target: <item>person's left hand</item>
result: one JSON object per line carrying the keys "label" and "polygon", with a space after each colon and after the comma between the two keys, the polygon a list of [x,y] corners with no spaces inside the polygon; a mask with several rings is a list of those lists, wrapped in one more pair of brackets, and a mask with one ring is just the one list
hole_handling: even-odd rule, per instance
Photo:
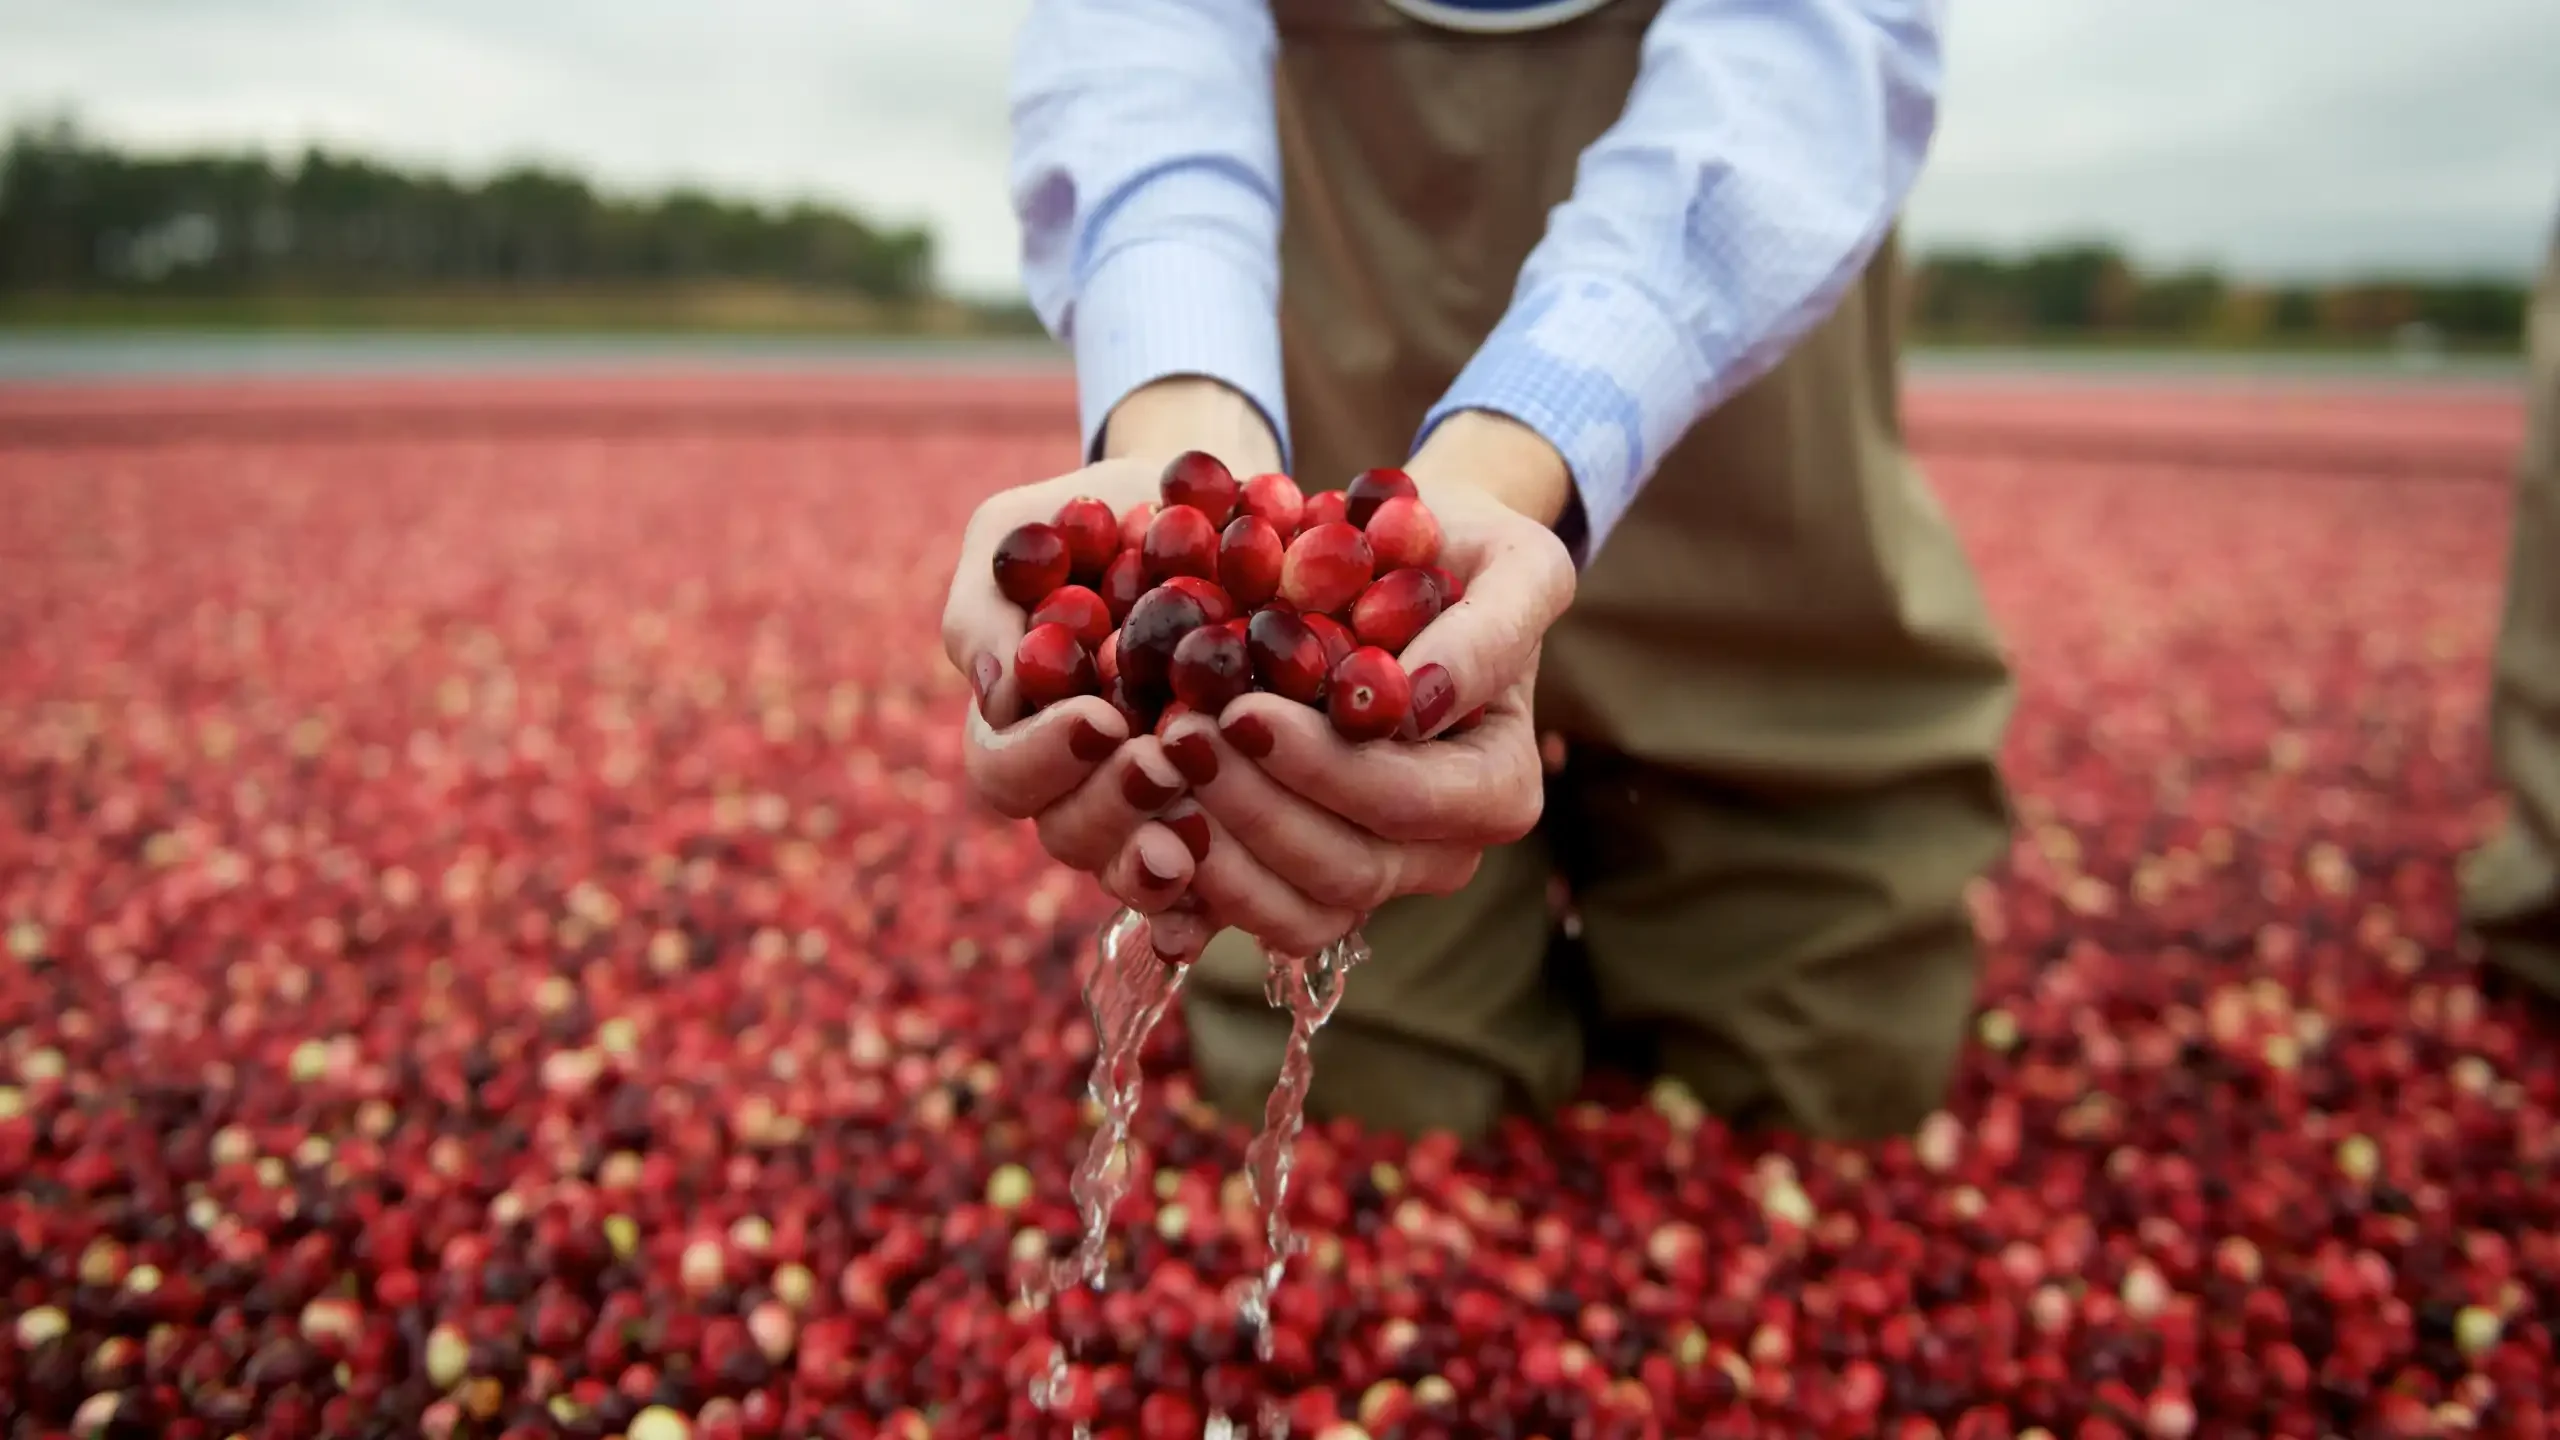
{"label": "person's left hand", "polygon": [[[1401,894],[1453,892],[1471,878],[1484,848],[1524,837],[1543,813],[1544,778],[1531,709],[1544,632],[1571,602],[1576,574],[1564,547],[1548,526],[1472,484],[1438,482],[1416,475],[1444,534],[1442,564],[1462,579],[1465,597],[1422,632],[1401,656],[1413,684],[1412,712],[1403,736],[1364,744],[1347,743],[1316,710],[1267,694],[1245,695],[1216,717],[1185,717],[1165,737],[1169,749],[1214,755],[1214,766],[1193,763],[1192,797],[1165,817],[1197,854],[1191,889],[1214,917],[1288,953],[1312,953],[1357,927],[1368,912]],[[1482,723],[1462,733],[1418,744],[1438,734],[1481,705]]]}

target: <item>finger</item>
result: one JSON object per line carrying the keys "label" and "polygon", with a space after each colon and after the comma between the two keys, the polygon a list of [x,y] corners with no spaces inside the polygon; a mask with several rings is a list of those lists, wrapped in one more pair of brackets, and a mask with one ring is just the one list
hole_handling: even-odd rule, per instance
{"label": "finger", "polygon": [[1094,770],[1070,795],[1036,812],[1038,838],[1051,856],[1078,869],[1098,874],[1120,854],[1143,823],[1179,798],[1183,789],[1181,777],[1154,736],[1142,736],[1120,747],[1120,754]]}
{"label": "finger", "polygon": [[1136,830],[1097,875],[1104,889],[1125,905],[1143,915],[1155,916],[1182,901],[1188,894],[1195,866],[1186,844],[1163,824],[1147,823]]}
{"label": "finger", "polygon": [[1187,961],[1197,956],[1219,928],[1197,909],[1172,908],[1148,917],[1149,940],[1152,948],[1164,959]]}
{"label": "finger", "polygon": [[977,706],[971,708],[963,740],[964,770],[975,794],[1006,818],[1023,819],[1042,812],[1086,782],[1098,766],[1127,741],[1127,724],[1116,709],[1098,697],[1079,697],[1054,706],[1003,730],[996,729]]}
{"label": "finger", "polygon": [[1194,804],[1187,803],[1169,815],[1169,824],[1191,849],[1195,861],[1190,890],[1221,923],[1244,930],[1267,945],[1289,954],[1312,954],[1357,927],[1358,913],[1317,903],[1273,875],[1234,836]]}
{"label": "finger", "polygon": [[1572,602],[1576,578],[1567,550],[1549,530],[1506,526],[1501,537],[1482,547],[1479,567],[1467,576],[1464,598],[1436,617],[1399,656],[1415,684],[1408,738],[1430,738],[1458,717],[1535,674],[1539,648],[1548,629]]}
{"label": "finger", "polygon": [[1019,700],[1011,681],[1011,661],[1027,629],[1027,615],[996,588],[992,561],[994,544],[1010,529],[1009,510],[992,518],[984,507],[964,535],[942,620],[942,637],[947,658],[971,684],[979,709],[996,727],[1010,724],[1019,714]]}
{"label": "finger", "polygon": [[[1193,799],[1267,869],[1316,904],[1364,913],[1399,895],[1418,892],[1447,893],[1473,869],[1476,847],[1428,842],[1400,844],[1381,839],[1284,786],[1232,748],[1205,717],[1179,721],[1167,741],[1174,745],[1202,744],[1215,753],[1214,779],[1193,785]],[[1167,816],[1179,825],[1186,807],[1177,805]]]}
{"label": "finger", "polygon": [[1488,708],[1484,723],[1461,734],[1423,744],[1391,743],[1350,744],[1337,735],[1319,713],[1276,696],[1251,694],[1230,704],[1220,717],[1220,737],[1281,787],[1390,842],[1434,841],[1477,846],[1510,843],[1527,834],[1543,812],[1544,780],[1528,709],[1516,689]]}

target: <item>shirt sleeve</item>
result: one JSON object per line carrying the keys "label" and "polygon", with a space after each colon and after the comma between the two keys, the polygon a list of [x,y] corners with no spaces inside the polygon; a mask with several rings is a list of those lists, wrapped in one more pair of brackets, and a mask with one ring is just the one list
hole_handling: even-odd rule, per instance
{"label": "shirt sleeve", "polygon": [[1938,0],[1669,0],[1646,32],[1637,80],[1619,120],[1581,155],[1573,191],[1524,265],[1508,312],[1423,423],[1423,434],[1459,410],[1498,411],[1536,430],[1569,461],[1583,518],[1580,555],[1594,555],[1668,450],[1698,419],[1769,369],[1836,306],[1889,231],[1916,177],[1935,126],[1941,67]]}
{"label": "shirt sleeve", "polygon": [[1263,0],[1036,0],[1018,35],[1011,85],[1011,197],[1021,226],[1025,289],[1044,326],[1073,349],[1085,453],[1096,454],[1104,420],[1127,394],[1156,379],[1194,374],[1224,382],[1256,403],[1288,450],[1278,322],[1280,186],[1273,85],[1276,32]]}

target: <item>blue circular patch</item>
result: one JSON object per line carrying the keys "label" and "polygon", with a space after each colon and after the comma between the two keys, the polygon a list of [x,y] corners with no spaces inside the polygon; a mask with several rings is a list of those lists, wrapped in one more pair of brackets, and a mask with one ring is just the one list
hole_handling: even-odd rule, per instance
{"label": "blue circular patch", "polygon": [[1552,27],[1602,8],[1610,0],[1385,0],[1389,6],[1415,20],[1441,28],[1472,33],[1516,33]]}

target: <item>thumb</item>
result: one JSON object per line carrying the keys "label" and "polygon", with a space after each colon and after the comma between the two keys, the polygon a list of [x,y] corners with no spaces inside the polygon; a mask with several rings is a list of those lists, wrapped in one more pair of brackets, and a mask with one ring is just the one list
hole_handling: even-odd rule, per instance
{"label": "thumb", "polygon": [[1413,681],[1411,739],[1429,738],[1459,716],[1488,703],[1534,668],[1547,630],[1572,602],[1576,576],[1564,544],[1546,527],[1522,520],[1505,524],[1481,550],[1481,562],[1466,580],[1465,597],[1426,627],[1399,657]]}

